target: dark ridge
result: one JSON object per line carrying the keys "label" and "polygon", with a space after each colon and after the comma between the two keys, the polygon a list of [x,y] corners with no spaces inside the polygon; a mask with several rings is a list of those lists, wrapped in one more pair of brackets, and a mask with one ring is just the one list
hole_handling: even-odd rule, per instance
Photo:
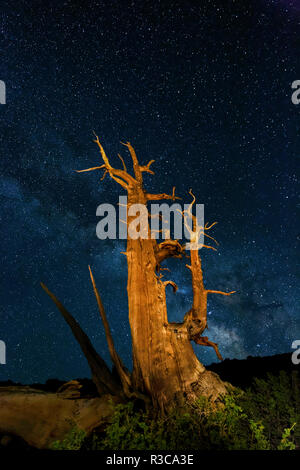
{"label": "dark ridge", "polygon": [[300,371],[300,365],[293,365],[291,358],[293,353],[287,353],[270,356],[259,357],[248,356],[246,360],[226,359],[222,362],[218,363],[214,363],[206,367],[207,369],[217,373],[222,380],[230,382],[233,385],[242,388],[250,386],[254,378],[265,378],[269,372],[274,375],[278,375],[280,371],[291,372],[296,370]]}
{"label": "dark ridge", "polygon": [[[254,378],[265,378],[269,372],[274,375],[278,375],[281,370],[288,372],[295,370],[300,370],[300,365],[294,365],[291,359],[292,353],[286,353],[271,356],[259,357],[248,356],[247,359],[242,360],[234,359],[226,359],[222,362],[218,363],[214,363],[206,367],[207,369],[217,373],[223,381],[227,381],[234,385],[242,388],[250,386]],[[55,393],[67,381],[52,378],[47,380],[44,384],[36,383],[28,385],[38,390]],[[81,393],[82,396],[97,396],[98,394],[95,386],[91,379],[85,378],[83,379],[77,379],[82,386]],[[9,380],[0,382],[0,386],[24,386],[24,384],[18,383]]]}

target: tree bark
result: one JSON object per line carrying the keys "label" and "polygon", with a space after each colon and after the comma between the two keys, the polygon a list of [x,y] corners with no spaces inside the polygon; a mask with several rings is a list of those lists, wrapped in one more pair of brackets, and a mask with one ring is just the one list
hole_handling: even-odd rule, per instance
{"label": "tree bark", "polygon": [[[207,293],[232,294],[216,291],[205,290],[202,269],[197,245],[201,231],[205,231],[212,227],[198,227],[193,217],[194,239],[196,246],[190,253],[191,263],[188,267],[192,273],[193,303],[192,307],[185,316],[182,323],[168,323],[165,288],[170,284],[176,293],[177,287],[173,281],[163,280],[161,263],[169,257],[182,258],[185,248],[176,240],[170,239],[158,244],[151,236],[149,224],[147,222],[147,237],[134,239],[128,231],[126,256],[128,268],[127,292],[128,296],[129,318],[132,340],[133,370],[131,376],[123,365],[115,350],[103,306],[91,272],[90,273],[100,312],[103,322],[111,356],[119,376],[125,395],[141,394],[149,396],[154,404],[163,411],[174,405],[193,401],[202,394],[215,400],[226,391],[226,386],[215,373],[207,371],[194,352],[191,341],[201,345],[213,346],[219,358],[221,357],[216,344],[201,335],[207,326]],[[131,155],[134,177],[128,173],[124,160],[120,157],[124,169],[116,169],[112,167],[97,136],[95,140],[100,150],[103,164],[80,172],[104,169],[103,179],[107,174],[127,191],[127,226],[137,217],[130,215],[130,209],[134,203],[146,206],[150,200],[158,201],[164,199],[176,200],[174,187],[172,194],[148,194],[143,185],[143,172],[154,174],[150,167],[154,160],[141,167],[133,148],[129,142],[125,144]],[[188,211],[190,216],[195,198],[190,190],[193,200]],[[202,245],[208,249],[212,246]],[[205,233],[209,238],[214,239]]]}

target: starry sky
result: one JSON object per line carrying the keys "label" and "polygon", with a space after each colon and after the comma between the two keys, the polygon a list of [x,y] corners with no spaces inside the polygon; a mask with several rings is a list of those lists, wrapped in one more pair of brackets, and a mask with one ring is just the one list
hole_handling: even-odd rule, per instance
{"label": "starry sky", "polygon": [[[76,342],[60,314],[40,286],[41,280],[55,293],[79,322],[103,358],[110,363],[104,334],[88,274],[88,264],[92,267],[108,316],[117,349],[127,366],[131,366],[131,343],[128,319],[126,289],[127,273],[123,241],[99,240],[96,236],[96,207],[103,202],[116,204],[123,190],[107,177],[102,183],[98,172],[78,174],[73,171],[99,164],[99,154],[92,133],[95,129],[113,165],[119,165],[118,152],[129,162],[128,155],[119,141],[131,141],[142,164],[153,158],[155,176],[145,175],[145,185],[150,192],[168,192],[176,185],[177,194],[189,202],[188,190],[192,188],[199,203],[205,204],[205,221],[219,221],[211,234],[221,243],[217,252],[201,250],[206,286],[211,289],[237,291],[232,297],[210,296],[208,312],[209,338],[217,342],[224,357],[241,359],[251,355],[268,355],[291,351],[291,341],[300,338],[296,257],[297,242],[296,159],[299,155],[300,106],[291,103],[291,83],[300,78],[300,5],[298,0],[188,1],[79,1],[3,0],[0,14],[0,79],[6,82],[8,104],[0,106],[1,150],[0,170],[1,266],[0,337],[7,346],[7,365],[0,365],[0,381],[9,379],[30,383],[53,377],[63,379],[89,376],[89,368]],[[178,284],[178,293],[167,293],[169,321],[180,321],[191,305],[191,288],[189,272],[179,260],[169,260],[170,278]],[[214,351],[195,345],[198,358],[206,364],[216,361]]]}

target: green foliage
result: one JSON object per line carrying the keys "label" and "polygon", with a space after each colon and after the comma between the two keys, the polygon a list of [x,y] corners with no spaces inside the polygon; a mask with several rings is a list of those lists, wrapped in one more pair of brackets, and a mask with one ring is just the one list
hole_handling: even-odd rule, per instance
{"label": "green foliage", "polygon": [[253,447],[254,449],[263,450],[270,450],[270,445],[264,433],[264,425],[260,422],[256,422],[250,419],[249,421],[250,429],[252,433],[252,439],[255,443]]}
{"label": "green foliage", "polygon": [[86,432],[83,430],[77,427],[73,427],[67,435],[64,440],[60,441],[57,441],[59,440],[53,442],[51,448],[54,450],[80,450],[86,437]]}
{"label": "green foliage", "polygon": [[261,423],[264,427],[264,432],[270,444],[270,449],[277,449],[283,437],[284,431],[290,429],[291,436],[287,439],[296,445],[296,449],[300,447],[300,381],[298,372],[287,373],[282,370],[278,376],[268,374],[266,379],[255,379],[251,388],[246,390],[243,396],[241,396],[239,402],[243,409],[250,419]]}
{"label": "green foliage", "polygon": [[291,432],[294,427],[295,427],[296,423],[295,423],[289,428],[285,428],[282,435],[282,438],[279,445],[278,446],[278,450],[294,450],[296,449],[296,445],[291,440]]}
{"label": "green foliage", "polygon": [[60,449],[123,450],[258,450],[293,450],[300,447],[299,412],[299,397],[300,383],[298,374],[289,375],[282,371],[278,377],[268,375],[267,380],[255,379],[253,386],[245,391],[237,389],[223,397],[221,406],[215,408],[207,398],[201,397],[191,406],[175,410],[166,416],[161,416],[152,410],[146,411],[138,407],[137,403],[131,402],[114,406],[114,413],[110,423],[102,434],[96,431],[86,439],[82,431],[73,429],[64,441],[54,443],[53,448]]}
{"label": "green foliage", "polygon": [[111,424],[107,427],[105,437],[100,441],[96,433],[93,437],[91,446],[91,450],[108,449],[131,450],[136,449],[146,449],[153,450],[158,448],[158,444],[162,448],[167,449],[164,439],[164,432],[162,420],[156,421],[152,413],[139,410],[135,410],[133,401],[126,404],[122,404],[116,405]]}
{"label": "green foliage", "polygon": [[239,403],[240,398],[242,395],[242,391],[237,390],[223,397],[223,406],[213,410],[208,403],[203,405],[203,399],[200,409],[201,420],[197,423],[199,430],[200,443],[198,443],[197,449],[214,450],[241,450],[254,449],[265,450],[269,448],[267,441],[264,435],[264,428],[261,423],[250,420]]}

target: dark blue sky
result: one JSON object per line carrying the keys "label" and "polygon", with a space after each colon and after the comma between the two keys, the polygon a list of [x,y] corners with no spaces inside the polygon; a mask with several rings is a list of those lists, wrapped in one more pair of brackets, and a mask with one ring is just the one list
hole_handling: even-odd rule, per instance
{"label": "dark blue sky", "polygon": [[[209,303],[209,338],[218,343],[224,357],[244,358],[248,355],[266,355],[290,351],[292,341],[300,338],[296,262],[297,223],[296,212],[296,159],[299,155],[300,106],[291,103],[291,83],[300,77],[300,11],[296,1],[157,1],[153,2],[35,1],[1,1],[0,24],[0,77],[7,85],[7,105],[0,105],[1,173],[0,183],[1,215],[1,267],[0,338],[7,344],[7,364],[0,366],[0,380],[43,381],[50,377],[69,378],[89,375],[89,369],[79,348],[59,313],[38,284],[42,281],[59,297],[89,335],[100,354],[109,362],[105,339],[89,279],[87,265],[91,264],[109,318],[118,351],[130,367],[130,335],[127,314],[125,257],[118,253],[125,247],[120,241],[99,241],[96,236],[96,207],[103,202],[116,203],[121,188],[108,178],[101,182],[97,173],[77,174],[72,170],[97,165],[100,157],[91,132],[95,129],[113,163],[118,165],[117,152],[127,157],[120,140],[131,141],[142,163],[155,158],[155,176],[147,175],[146,186],[152,192],[168,192],[175,184],[179,195],[189,201],[187,191],[192,187],[199,203],[205,204],[205,220],[218,222],[213,233],[220,243],[219,251],[202,253],[207,288],[238,291],[233,297],[211,296]],[[191,305],[191,288],[189,274],[183,264],[173,260],[171,277],[180,287],[176,294],[168,293],[169,320],[180,320]],[[205,364],[216,360],[213,351],[197,346],[197,354]]]}

